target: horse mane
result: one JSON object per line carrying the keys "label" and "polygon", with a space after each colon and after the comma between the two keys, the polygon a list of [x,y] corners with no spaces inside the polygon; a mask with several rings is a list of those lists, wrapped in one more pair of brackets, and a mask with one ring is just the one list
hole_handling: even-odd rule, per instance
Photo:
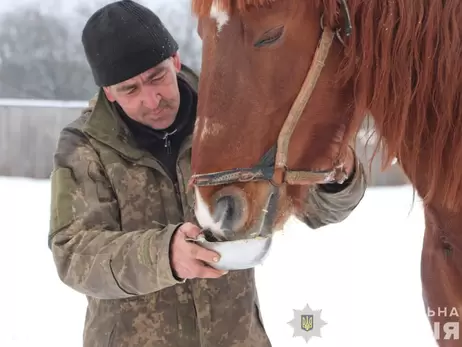
{"label": "horse mane", "polygon": [[217,6],[219,9],[228,13],[232,13],[236,11],[241,12],[241,13],[247,11],[251,7],[264,7],[277,0],[192,0],[192,11],[195,15],[200,16],[204,16],[209,14],[212,6],[213,5]]}
{"label": "horse mane", "polygon": [[[462,122],[462,80],[461,43],[462,4],[461,0],[412,0],[347,0],[351,17],[354,22],[352,36],[348,40],[344,59],[339,76],[344,82],[353,81],[355,96],[355,119],[362,119],[366,113],[371,112],[378,135],[379,145],[383,145],[383,167],[388,166],[395,157],[404,159],[402,163],[410,179],[419,189],[425,202],[429,203],[434,199],[451,209],[459,208],[461,203],[460,192],[462,185]],[[337,0],[316,0],[318,6],[324,5],[328,23],[339,23],[339,5]]]}

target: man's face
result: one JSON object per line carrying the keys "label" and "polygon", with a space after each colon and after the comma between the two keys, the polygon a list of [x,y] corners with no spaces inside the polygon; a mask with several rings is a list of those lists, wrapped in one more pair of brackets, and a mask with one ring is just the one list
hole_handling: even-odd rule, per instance
{"label": "man's face", "polygon": [[109,87],[103,87],[109,101],[118,103],[130,118],[155,129],[164,129],[170,126],[175,119],[179,108],[180,98],[176,74],[181,68],[179,56],[175,56],[166,60],[154,67],[130,79]]}

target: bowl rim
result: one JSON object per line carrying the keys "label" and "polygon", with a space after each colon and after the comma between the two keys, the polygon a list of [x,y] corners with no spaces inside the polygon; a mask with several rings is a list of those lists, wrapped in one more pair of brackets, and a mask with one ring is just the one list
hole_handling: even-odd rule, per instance
{"label": "bowl rim", "polygon": [[[272,235],[247,239],[243,239],[226,241],[209,241],[205,235],[201,234],[197,238],[188,240],[203,246],[208,249],[214,250],[222,256],[220,260],[216,263],[206,263],[211,267],[222,270],[240,270],[253,268],[262,264],[269,254],[270,252],[273,239]],[[242,251],[242,244],[247,244],[250,246],[244,249],[247,250],[255,250],[255,253],[249,253],[243,258],[249,261],[235,261],[237,257],[233,257],[230,255],[235,254],[239,251]],[[232,249],[236,247],[234,251]],[[224,251],[228,253],[223,253]]]}

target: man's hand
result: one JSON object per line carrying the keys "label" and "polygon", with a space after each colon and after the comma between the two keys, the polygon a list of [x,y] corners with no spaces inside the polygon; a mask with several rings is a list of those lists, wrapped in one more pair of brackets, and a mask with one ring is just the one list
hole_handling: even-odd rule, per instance
{"label": "man's hand", "polygon": [[219,254],[198,245],[192,242],[188,242],[185,238],[195,238],[201,234],[201,230],[195,225],[191,223],[184,223],[174,234],[171,245],[171,264],[176,276],[182,279],[203,278],[217,278],[227,273],[227,271],[216,270],[203,262],[215,262],[219,260]]}

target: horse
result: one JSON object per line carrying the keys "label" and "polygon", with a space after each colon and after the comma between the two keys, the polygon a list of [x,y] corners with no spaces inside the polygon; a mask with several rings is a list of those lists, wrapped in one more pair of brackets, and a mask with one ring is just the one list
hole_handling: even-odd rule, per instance
{"label": "horse", "polygon": [[440,346],[455,346],[460,344],[454,336],[461,321],[459,311],[462,301],[462,213],[462,120],[458,119],[462,114],[462,2],[458,0],[290,0],[192,0],[192,11],[198,20],[197,31],[202,40],[202,61],[196,124],[193,137],[191,185],[195,193],[195,213],[200,223],[222,237],[246,239],[275,233],[290,216],[296,214],[304,197],[315,184],[342,179],[341,170],[343,159],[366,118],[370,117],[374,123],[377,146],[383,153],[383,169],[388,168],[396,159],[423,203],[425,223],[424,241],[421,256],[422,294],[431,327],[439,327],[435,337]]}

